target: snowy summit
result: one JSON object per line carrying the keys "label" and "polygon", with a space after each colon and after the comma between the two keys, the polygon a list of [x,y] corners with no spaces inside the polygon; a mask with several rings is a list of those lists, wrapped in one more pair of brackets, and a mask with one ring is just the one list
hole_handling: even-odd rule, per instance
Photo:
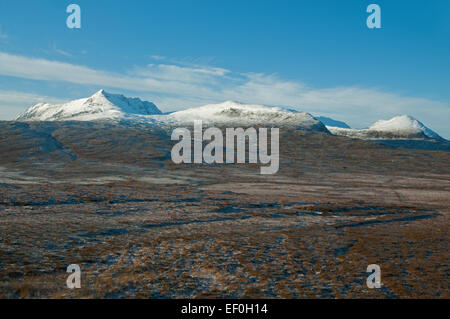
{"label": "snowy summit", "polygon": [[398,132],[406,134],[423,134],[427,137],[432,138],[441,138],[438,134],[428,128],[422,123],[413,117],[408,115],[400,115],[402,116],[397,116],[389,120],[380,120],[375,123],[369,127],[369,130],[384,132]]}
{"label": "snowy summit", "polygon": [[176,112],[168,115],[168,120],[182,123],[197,120],[201,120],[206,123],[231,124],[247,125],[256,124],[262,124],[285,125],[294,126],[307,129],[311,129],[319,131],[327,131],[324,125],[310,114],[305,112],[300,112],[293,110],[283,108],[253,104],[244,104],[232,101],[227,101],[219,104],[210,104],[199,107]]}
{"label": "snowy summit", "polygon": [[442,138],[436,133],[427,127],[422,123],[413,117],[408,115],[400,115],[388,120],[380,120],[376,122],[367,129],[362,129],[360,130],[335,127],[331,126],[327,126],[328,129],[332,134],[354,138],[378,140],[400,139],[411,140],[430,139],[441,140]]}
{"label": "snowy summit", "polygon": [[128,98],[122,95],[107,93],[102,89],[90,97],[73,101],[63,104],[58,104],[54,105],[45,103],[40,103],[27,109],[27,110],[16,118],[17,121],[65,121],[69,120],[86,121],[108,119],[116,119],[125,117],[129,115],[147,115],[162,114],[156,105],[150,102],[140,100],[139,98]]}

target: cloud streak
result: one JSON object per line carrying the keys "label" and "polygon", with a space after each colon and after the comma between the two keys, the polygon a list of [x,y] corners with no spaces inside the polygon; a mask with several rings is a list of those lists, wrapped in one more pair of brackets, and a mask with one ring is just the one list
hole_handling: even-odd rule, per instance
{"label": "cloud streak", "polygon": [[[450,136],[447,120],[450,116],[450,103],[417,97],[404,96],[374,88],[350,87],[314,88],[300,82],[285,80],[274,74],[251,73],[239,74],[223,68],[191,65],[187,66],[174,64],[160,63],[134,67],[123,73],[111,72],[73,64],[37,58],[33,58],[0,52],[0,75],[35,80],[61,82],[137,92],[142,97],[153,101],[167,110],[172,110],[233,99],[243,102],[285,106],[346,121],[351,126],[359,128],[366,126],[381,118],[386,119],[399,114],[409,114],[416,117],[446,137]],[[7,98],[3,96],[5,104]]]}
{"label": "cloud streak", "polygon": [[30,106],[39,103],[63,103],[67,101],[67,100],[46,96],[15,91],[10,91],[0,90],[0,119],[5,119],[9,120],[15,118],[18,114],[18,110],[22,110],[26,106]]}

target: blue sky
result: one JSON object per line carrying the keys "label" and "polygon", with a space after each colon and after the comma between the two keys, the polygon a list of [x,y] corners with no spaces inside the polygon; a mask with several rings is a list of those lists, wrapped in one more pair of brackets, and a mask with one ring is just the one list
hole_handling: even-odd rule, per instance
{"label": "blue sky", "polygon": [[[164,111],[174,110],[227,100],[285,106],[345,121],[353,127],[365,127],[379,119],[386,119],[398,114],[411,114],[445,137],[450,138],[450,0],[418,1],[372,1],[354,0],[278,1],[228,0],[202,1],[81,0],[65,1],[47,0],[35,1],[0,1],[0,119],[11,119],[30,105],[42,101],[59,102],[91,95],[100,88],[153,101]],[[366,27],[366,7],[373,2],[381,6],[382,29],[372,30]],[[66,8],[71,2],[81,6],[82,29],[76,30],[66,28]]]}

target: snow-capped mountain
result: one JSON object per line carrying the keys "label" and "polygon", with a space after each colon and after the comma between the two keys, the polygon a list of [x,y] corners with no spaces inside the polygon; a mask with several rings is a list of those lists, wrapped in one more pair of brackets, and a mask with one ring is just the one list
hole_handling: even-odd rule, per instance
{"label": "snow-capped mountain", "polygon": [[311,115],[307,113],[283,108],[241,103],[230,101],[218,104],[211,104],[163,115],[156,105],[150,102],[142,101],[137,98],[128,98],[121,95],[111,94],[101,90],[90,97],[69,102],[64,104],[54,105],[41,103],[31,107],[15,119],[19,121],[86,121],[109,120],[131,120],[142,124],[149,123],[163,126],[186,125],[193,124],[194,120],[201,120],[206,124],[238,124],[242,125],[261,124],[288,125],[306,129],[328,132],[325,126]]}
{"label": "snow-capped mountain", "polygon": [[122,95],[107,93],[102,89],[90,97],[73,101],[63,104],[54,105],[45,103],[40,103],[27,109],[24,113],[20,114],[16,119],[18,121],[65,121],[69,120],[86,121],[108,119],[118,119],[135,115],[147,115],[162,114],[156,105],[150,102],[140,100],[139,98],[128,98]]}
{"label": "snow-capped mountain", "polygon": [[389,120],[380,120],[375,123],[369,127],[369,130],[384,132],[389,132],[407,134],[412,134],[410,135],[418,134],[422,134],[430,138],[440,138],[440,136],[436,133],[427,127],[422,123],[413,117],[408,115],[400,115],[402,116],[397,116]]}
{"label": "snow-capped mountain", "polygon": [[238,125],[242,126],[259,125],[290,126],[307,130],[320,131],[353,138],[372,140],[443,140],[439,135],[411,116],[405,115],[397,116],[389,120],[379,120],[367,129],[358,130],[349,128],[347,124],[343,122],[324,117],[315,118],[309,113],[278,107],[253,104],[244,104],[232,101],[228,101],[217,104],[211,104],[166,114],[162,114],[155,104],[135,98],[128,98],[122,95],[107,93],[102,89],[90,97],[56,105],[41,103],[31,107],[17,117],[16,121],[88,121],[111,120],[125,120],[132,121],[135,125],[139,123],[143,125],[158,125],[166,127],[185,125],[192,125],[195,120],[202,120],[205,125]]}
{"label": "snow-capped mountain", "polygon": [[335,135],[345,136],[354,138],[378,140],[387,140],[391,139],[402,140],[412,140],[429,139],[442,140],[442,138],[435,132],[428,128],[422,123],[413,117],[408,115],[400,115],[388,120],[380,120],[376,122],[367,129],[360,130],[335,127],[331,126],[327,126],[328,130]]}
{"label": "snow-capped mountain", "polygon": [[232,101],[228,101],[218,104],[210,104],[195,108],[191,108],[186,110],[175,112],[167,116],[167,120],[180,123],[188,123],[194,120],[201,120],[206,123],[231,124],[245,125],[256,124],[286,125],[319,131],[327,131],[324,125],[318,120],[308,113],[304,112],[300,112],[284,108],[252,104],[244,104]]}

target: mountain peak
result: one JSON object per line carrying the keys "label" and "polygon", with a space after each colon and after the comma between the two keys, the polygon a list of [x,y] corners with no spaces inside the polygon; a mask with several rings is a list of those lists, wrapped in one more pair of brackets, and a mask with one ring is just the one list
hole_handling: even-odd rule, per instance
{"label": "mountain peak", "polygon": [[93,95],[91,96],[104,96],[106,93],[107,92],[103,89],[102,89],[98,91]]}
{"label": "mountain peak", "polygon": [[392,118],[388,120],[380,120],[374,123],[370,128],[384,129],[397,128],[409,128],[419,123],[414,117],[406,114],[402,114],[404,115],[399,115]]}
{"label": "mountain peak", "polygon": [[370,126],[369,130],[377,131],[402,132],[413,134],[423,134],[427,137],[432,138],[440,138],[440,136],[415,118],[413,116],[404,114],[402,115],[396,116],[388,120],[380,120],[376,122],[371,126]]}
{"label": "mountain peak", "polygon": [[162,114],[156,105],[150,102],[140,100],[139,98],[128,98],[122,95],[108,93],[102,89],[88,98],[81,99],[62,104],[53,105],[45,103],[41,103],[31,107],[19,116],[16,120],[21,121],[61,121],[74,120],[83,121],[109,119],[118,119],[130,116],[139,115],[149,115]]}
{"label": "mountain peak", "polygon": [[399,115],[387,120],[380,120],[376,122],[367,129],[354,129],[334,127],[326,126],[333,134],[355,138],[374,140],[430,140],[428,139],[437,140],[444,140],[439,135],[427,127],[421,122],[412,116],[408,115]]}

